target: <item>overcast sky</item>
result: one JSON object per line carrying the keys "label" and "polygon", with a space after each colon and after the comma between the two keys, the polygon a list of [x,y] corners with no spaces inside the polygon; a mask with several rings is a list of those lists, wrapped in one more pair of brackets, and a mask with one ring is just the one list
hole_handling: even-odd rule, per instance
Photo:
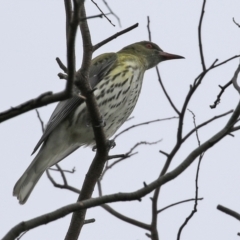
{"label": "overcast sky", "polygon": [[[0,111],[3,111],[35,97],[46,91],[58,92],[64,88],[65,82],[57,77],[60,70],[55,60],[57,56],[66,64],[65,11],[63,1],[23,1],[9,0],[0,2],[0,27],[1,31],[0,46],[1,85],[0,92]],[[97,43],[117,32],[138,22],[138,28],[114,40],[94,53],[94,57],[105,52],[114,52],[131,43],[148,39],[147,26],[147,16],[150,16],[151,23],[152,40],[165,51],[184,56],[185,60],[168,61],[159,65],[164,84],[176,106],[180,109],[190,85],[202,69],[199,54],[197,28],[203,0],[140,1],[136,0],[124,1],[109,0],[108,3],[121,20],[122,29],[113,15],[108,16],[117,27],[113,27],[106,19],[94,19],[89,21],[93,44]],[[71,192],[54,188],[44,173],[25,206],[19,205],[17,199],[12,196],[12,190],[15,183],[33,159],[30,155],[35,145],[41,136],[41,127],[34,110],[0,124],[1,161],[0,176],[0,190],[1,194],[0,209],[1,222],[0,233],[2,237],[14,225],[24,220],[28,220],[76,201],[78,196]],[[205,199],[199,202],[198,211],[183,231],[182,236],[183,240],[214,239],[239,239],[237,234],[240,230],[238,221],[216,210],[219,203],[240,213],[240,161],[239,157],[240,133],[236,132],[234,137],[226,137],[206,153],[202,162],[199,179],[199,196]],[[157,178],[165,161],[164,155],[159,154],[159,150],[170,152],[176,141],[177,119],[135,129],[118,139],[111,154],[125,153],[138,141],[154,141],[162,139],[162,143],[152,146],[142,146],[137,149],[138,154],[130,159],[119,164],[107,173],[103,181],[103,193],[128,192],[142,188],[144,180],[147,184]],[[240,2],[236,0],[207,1],[202,33],[204,54],[207,66],[211,65],[215,59],[222,61],[240,53],[240,30],[232,21],[233,16],[240,24]],[[226,90],[219,106],[213,110],[209,108],[219,92],[218,85],[223,85],[231,79],[240,60],[234,60],[209,73],[188,106],[195,113],[198,124],[214,116],[235,108],[239,99],[238,93],[231,87]],[[126,123],[121,129],[145,121],[162,118],[176,116],[165,97],[157,79],[155,68],[145,74],[141,96],[133,113],[134,119]],[[95,223],[84,226],[80,239],[129,240],[149,239],[144,235],[146,231],[121,221],[112,216],[99,207],[88,211],[87,218],[96,218]],[[194,197],[197,161],[195,161],[182,175],[162,187],[159,202],[159,209],[174,202]],[[178,229],[192,210],[193,201],[172,208],[160,214],[158,226],[160,238],[164,240],[176,239]],[[60,163],[64,169],[76,168],[76,173],[67,175],[70,184],[80,189],[80,187],[94,154],[90,148],[82,148]],[[23,240],[38,239],[64,239],[70,221],[71,215],[57,221],[30,231],[24,235]],[[137,201],[111,204],[115,209],[128,216],[147,223],[151,221],[151,194],[142,199],[142,203]],[[198,144],[194,134],[175,157],[169,171],[177,167]],[[198,132],[202,143],[223,127],[229,117],[225,117],[211,124]],[[42,118],[46,124],[56,103],[39,109]],[[80,66],[82,54],[81,40],[78,33],[76,44],[77,66]],[[194,127],[191,114],[187,112],[184,124],[184,134]],[[88,17],[100,13],[94,4],[87,0],[86,9]],[[104,12],[108,11],[101,1],[97,1]],[[62,180],[55,172],[56,180]],[[96,190],[93,196],[97,196]]]}

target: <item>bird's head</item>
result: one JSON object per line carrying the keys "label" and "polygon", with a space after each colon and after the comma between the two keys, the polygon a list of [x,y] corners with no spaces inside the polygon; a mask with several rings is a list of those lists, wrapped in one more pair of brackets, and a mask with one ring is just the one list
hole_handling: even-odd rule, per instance
{"label": "bird's head", "polygon": [[125,52],[132,53],[139,56],[143,61],[146,67],[146,69],[149,69],[156,66],[159,63],[166,60],[177,59],[185,58],[183,57],[178,55],[172,54],[165,52],[156,44],[152,42],[148,41],[141,41],[127,46],[121,50],[121,52],[124,51]]}

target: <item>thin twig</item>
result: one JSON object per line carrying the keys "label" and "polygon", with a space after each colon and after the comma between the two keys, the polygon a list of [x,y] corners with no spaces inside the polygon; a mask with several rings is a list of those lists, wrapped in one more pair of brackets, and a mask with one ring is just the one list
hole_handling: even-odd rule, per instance
{"label": "thin twig", "polygon": [[[198,183],[199,173],[201,161],[204,155],[204,153],[202,153],[199,157],[199,161],[198,163],[196,175],[195,182],[195,198],[194,207],[191,213],[186,219],[180,228],[178,232],[177,239],[178,240],[180,240],[181,233],[184,227],[186,226],[189,221],[197,211],[198,199]],[[196,136],[198,143],[199,148],[201,144],[199,137],[196,123],[196,119],[195,115],[192,111],[188,109],[192,114],[193,118],[194,128],[195,128]]]}
{"label": "thin twig", "polygon": [[161,150],[159,152],[166,156],[167,157],[169,157],[169,154]]}
{"label": "thin twig", "polygon": [[101,180],[102,180],[107,171],[113,167],[113,166],[126,159],[136,154],[137,154],[137,152],[133,153],[132,153],[138,146],[143,145],[154,145],[162,141],[163,140],[159,140],[154,142],[149,142],[143,141],[136,143],[127,153],[118,155],[109,156],[108,159],[110,159],[119,157],[121,158],[117,160],[110,164],[109,166],[107,163],[101,175],[100,181]]}
{"label": "thin twig", "polygon": [[240,56],[240,55],[236,55],[232,57],[230,57],[230,58],[223,61],[218,64],[215,65],[211,68],[213,69],[218,67],[236,58],[239,58]]}
{"label": "thin twig", "polygon": [[201,31],[203,18],[205,12],[205,8],[206,0],[203,0],[202,8],[199,24],[198,28],[198,32],[199,48],[201,60],[203,71],[206,71],[206,69],[204,57],[202,43],[202,39],[201,35],[202,29]]}
{"label": "thin twig", "polygon": [[102,18],[106,16],[112,14],[110,13],[105,13],[103,14],[104,13],[100,14],[89,16],[85,18],[81,18],[78,20],[82,21],[91,19],[96,18]]}
{"label": "thin twig", "polygon": [[67,74],[59,73],[58,74],[59,79],[69,80],[68,79],[68,75]]}
{"label": "thin twig", "polygon": [[139,24],[137,23],[133,25],[119,32],[118,32],[110,37],[100,42],[92,47],[93,51],[95,51],[102,46],[114,39],[121,35],[122,35],[132,30],[137,27],[138,27]]}
{"label": "thin twig", "polygon": [[[193,198],[191,199],[189,199],[177,202],[169,205],[157,211],[158,214],[162,212],[167,209],[180,204],[192,201],[194,201],[197,199]],[[203,200],[203,198],[198,198],[197,200]]]}
{"label": "thin twig", "polygon": [[[221,97],[226,88],[227,88],[232,84],[233,84],[236,90],[240,93],[240,88],[237,83],[237,79],[240,69],[240,65],[239,65],[234,74],[234,75],[230,81],[223,86],[218,85],[221,89],[220,93],[217,96],[217,98],[213,104],[214,105],[210,105],[210,108],[216,108],[216,106],[220,103]],[[231,58],[215,66],[215,67],[227,62],[228,61],[240,56],[240,55],[238,55],[236,56]]]}
{"label": "thin twig", "polygon": [[103,2],[108,9],[110,13],[111,14],[117,19],[119,26],[120,27],[121,27],[121,23],[120,19],[112,10],[108,4],[105,0],[103,0]]}
{"label": "thin twig", "polygon": [[240,29],[240,24],[236,22],[234,18],[233,17],[233,21]]}
{"label": "thin twig", "polygon": [[119,161],[121,159],[122,160],[130,157],[138,153],[139,152],[135,152],[130,154],[128,153],[124,154],[120,154],[112,155],[108,156],[108,160],[119,158],[120,158]]}
{"label": "thin twig", "polygon": [[166,90],[163,84],[160,74],[158,67],[156,67],[157,77],[158,75],[158,80],[161,86],[163,91],[169,102],[172,107],[177,114],[180,115],[180,112],[179,111],[174,104]]}
{"label": "thin twig", "polygon": [[184,136],[182,140],[183,142],[193,133],[197,130],[211,122],[217,119],[225,116],[233,112],[233,110],[231,110],[227,112],[220,115],[215,116],[212,118],[208,120],[197,126]]}
{"label": "thin twig", "polygon": [[128,118],[125,122],[129,121],[135,118],[133,117],[135,116],[132,116]]}
{"label": "thin twig", "polygon": [[195,183],[195,198],[194,207],[191,213],[190,214],[186,219],[179,229],[177,236],[177,240],[180,240],[181,233],[183,229],[187,224],[193,216],[197,211],[198,201],[198,183],[199,173],[201,161],[204,155],[204,153],[203,153],[199,156],[199,160],[198,163],[196,176]]}
{"label": "thin twig", "polygon": [[195,133],[196,131],[196,136],[198,143],[199,147],[200,145],[200,141],[197,127],[196,122],[196,117],[194,113],[194,112],[189,109],[188,108],[189,113],[190,111],[193,117],[194,129]]}
{"label": "thin twig", "polygon": [[217,209],[235,218],[240,221],[240,214],[228,208],[221,205],[219,205],[218,204]]}
{"label": "thin twig", "polygon": [[240,64],[239,64],[237,69],[236,70],[232,79],[233,84],[234,88],[238,91],[239,94],[240,92],[240,88],[237,82],[238,75],[240,71]]}
{"label": "thin twig", "polygon": [[[73,174],[73,172],[74,174],[76,170],[75,167],[71,170],[63,170],[62,168],[62,172],[69,173]],[[48,170],[60,172],[58,171],[60,170],[52,168],[48,168]]]}
{"label": "thin twig", "polygon": [[125,222],[129,223],[133,225],[150,231],[150,225],[147,224],[136,220],[128,217],[118,212],[109,206],[110,205],[105,204],[103,205],[101,205],[101,207],[111,214],[119,219],[120,219]]}
{"label": "thin twig", "polygon": [[151,17],[147,16],[147,23],[148,37],[149,41],[152,41],[151,35],[150,24],[150,18]]}
{"label": "thin twig", "polygon": [[40,122],[42,131],[43,133],[45,129],[43,120],[42,120],[40,115],[38,109],[35,109],[35,110],[37,114],[37,116]]}
{"label": "thin twig", "polygon": [[217,97],[213,104],[211,105],[210,106],[211,109],[216,108],[216,106],[220,103],[221,97],[224,92],[226,89],[227,88],[232,84],[232,80],[231,80],[223,86],[219,85],[220,89],[221,89],[218,95],[217,96]]}
{"label": "thin twig", "polygon": [[134,128],[144,125],[151,124],[157,122],[163,121],[170,120],[178,118],[179,117],[174,116],[172,117],[166,118],[153,120],[137,124],[131,126],[123,130],[114,136],[113,140],[117,140],[115,139],[117,138],[124,133]]}
{"label": "thin twig", "polygon": [[66,189],[70,191],[74,192],[78,194],[82,193],[81,192],[80,190],[69,185],[67,184],[69,183],[64,184],[60,184],[55,181],[51,175],[49,171],[50,170],[46,170],[46,172],[47,176],[50,181],[54,186],[54,187],[62,189]]}
{"label": "thin twig", "polygon": [[64,185],[68,185],[68,183],[65,175],[59,164],[57,164],[55,165],[60,173],[64,183]]}
{"label": "thin twig", "polygon": [[66,73],[68,72],[67,68],[62,62],[60,59],[60,58],[57,57],[56,60],[60,68]]}
{"label": "thin twig", "polygon": [[95,4],[95,5],[104,16],[110,23],[111,25],[115,27],[115,26],[110,19],[106,16],[98,5],[94,0],[91,0],[91,2]]}
{"label": "thin twig", "polygon": [[94,223],[95,221],[95,219],[86,219],[88,220],[84,220],[84,224]]}

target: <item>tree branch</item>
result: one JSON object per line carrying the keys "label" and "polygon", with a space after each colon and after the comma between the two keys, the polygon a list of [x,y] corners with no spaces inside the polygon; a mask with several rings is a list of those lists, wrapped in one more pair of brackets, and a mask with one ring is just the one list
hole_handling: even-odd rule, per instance
{"label": "tree branch", "polygon": [[119,32],[118,32],[110,37],[104,40],[97,44],[92,47],[93,51],[95,51],[102,46],[114,39],[121,35],[122,35],[132,30],[137,27],[138,27],[139,24],[137,23],[133,25]]}
{"label": "tree branch", "polygon": [[199,48],[201,60],[203,71],[206,71],[206,69],[204,57],[202,45],[202,41],[201,32],[203,30],[201,30],[203,18],[205,12],[205,8],[206,0],[203,0],[202,8],[199,24],[198,28],[198,32]]}
{"label": "tree branch", "polygon": [[225,126],[212,137],[205,142],[200,146],[195,149],[187,156],[185,160],[174,169],[168,173],[163,176],[161,176],[156,180],[140,189],[134,192],[128,193],[118,193],[96,198],[85,200],[72,204],[68,205],[50,213],[46,214],[25,222],[20,223],[11,229],[5,236],[3,240],[13,239],[19,236],[23,232],[27,230],[32,229],[36,227],[56,220],[67,215],[72,212],[80,210],[98,206],[109,202],[126,201],[137,200],[141,198],[155,189],[163,185],[172,180],[178,176],[191,165],[196,158],[204,152],[205,152],[228,134],[234,124],[238,118],[240,114],[240,102],[239,102],[234,112]]}
{"label": "tree branch", "polygon": [[221,205],[219,205],[218,204],[217,209],[235,218],[240,221],[240,214],[228,208]]}

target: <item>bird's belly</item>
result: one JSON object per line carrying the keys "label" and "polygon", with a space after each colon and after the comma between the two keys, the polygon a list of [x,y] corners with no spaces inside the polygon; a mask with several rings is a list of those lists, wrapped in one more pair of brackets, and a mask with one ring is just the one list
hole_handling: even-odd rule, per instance
{"label": "bird's belly", "polygon": [[[123,85],[125,79],[120,78],[115,80],[114,84],[110,85],[114,87],[106,88],[104,95],[102,89],[98,88],[95,92],[95,94],[101,116],[102,116],[102,123],[101,123],[104,127],[105,133],[107,138],[112,137],[122,124],[128,119],[134,108],[138,99],[139,94],[141,90],[142,81],[143,75],[138,71],[133,74],[132,78],[126,74],[128,81]],[[73,119],[76,119],[72,125],[72,136],[74,136],[73,141],[78,141],[80,145],[86,144],[87,145],[91,145],[95,144],[94,136],[92,128],[90,119],[86,109],[86,104],[84,103],[76,109]]]}

